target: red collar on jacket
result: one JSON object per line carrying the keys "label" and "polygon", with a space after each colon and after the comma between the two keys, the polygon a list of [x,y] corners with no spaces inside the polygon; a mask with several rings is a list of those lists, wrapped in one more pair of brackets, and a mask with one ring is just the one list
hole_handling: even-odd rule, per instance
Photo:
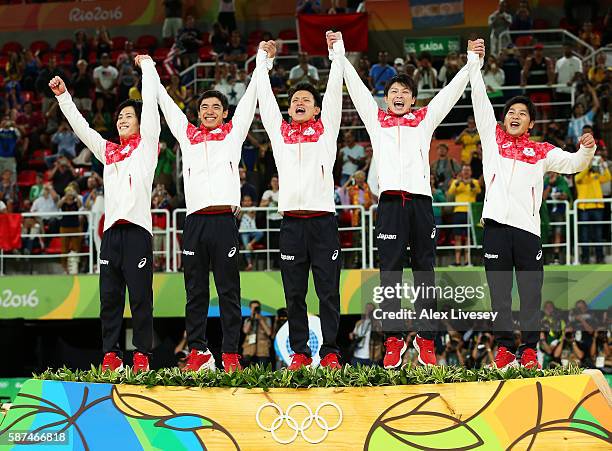
{"label": "red collar on jacket", "polygon": [[187,131],[187,136],[191,144],[194,145],[206,141],[223,141],[233,128],[232,123],[230,120],[229,122],[223,123],[218,127],[214,129],[209,129],[201,125],[197,127],[190,123],[188,124]]}
{"label": "red collar on jacket", "polygon": [[312,119],[304,123],[290,122],[283,121],[281,125],[281,133],[285,143],[290,144],[314,142],[317,142],[324,131],[324,126],[320,120]]}
{"label": "red collar on jacket", "polygon": [[132,152],[139,146],[141,139],[141,134],[135,134],[127,138],[120,138],[120,144],[109,141],[106,142],[105,156],[106,160],[106,164],[110,164],[119,162],[131,156]]}
{"label": "red collar on jacket", "polygon": [[383,128],[386,128],[398,126],[403,126],[414,127],[418,126],[425,117],[427,113],[427,107],[424,107],[417,110],[412,110],[402,116],[398,116],[393,113],[379,109],[378,114],[378,118],[379,122]]}
{"label": "red collar on jacket", "polygon": [[496,128],[496,141],[498,145],[498,149],[501,156],[505,158],[514,159],[530,164],[535,164],[540,160],[545,159],[549,151],[556,147],[548,142],[537,142],[531,141],[529,133],[526,133],[518,137],[514,137],[509,134],[498,124]]}

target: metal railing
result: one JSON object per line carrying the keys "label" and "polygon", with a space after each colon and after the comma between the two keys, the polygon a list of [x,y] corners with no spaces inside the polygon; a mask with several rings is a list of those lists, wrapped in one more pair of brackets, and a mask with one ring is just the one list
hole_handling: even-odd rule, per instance
{"label": "metal railing", "polygon": [[[265,212],[266,228],[244,229],[239,229],[239,233],[259,232],[264,233],[266,245],[263,247],[250,250],[246,249],[240,249],[239,254],[253,254],[258,255],[265,254],[266,259],[265,270],[271,270],[273,255],[280,253],[279,247],[271,247],[271,234],[280,234],[280,228],[270,226],[270,214],[278,214],[278,209],[274,207],[246,207],[241,209],[241,214],[249,212]],[[366,268],[365,215],[365,210],[363,206],[359,205],[336,205],[336,212],[347,210],[359,210],[360,220],[360,226],[339,226],[338,232],[355,232],[360,234],[361,243],[357,247],[352,240],[351,247],[340,248],[342,253],[359,253],[361,256],[361,262],[362,268]],[[182,252],[182,247],[180,244],[183,233],[183,229],[178,226],[178,215],[182,214],[186,215],[187,210],[183,208],[173,210],[173,228],[172,233],[174,246],[173,257],[173,271],[178,271],[181,265],[179,259]]]}
{"label": "metal railing", "polygon": [[557,226],[561,226],[565,228],[565,239],[560,243],[550,243],[542,244],[542,248],[558,248],[565,247],[566,258],[565,261],[568,265],[571,261],[570,222],[570,203],[566,200],[545,200],[547,207],[555,205],[563,205],[565,211],[564,215],[565,219],[563,222],[555,221],[549,222],[549,226],[553,227]]}
{"label": "metal railing", "polygon": [[[439,203],[435,202],[431,206],[440,208],[449,207],[456,207],[458,206],[467,207],[467,214],[468,222],[464,224],[443,224],[435,225],[436,231],[436,241],[437,235],[439,229],[447,229],[466,228],[467,233],[466,237],[467,239],[466,244],[436,246],[436,250],[448,250],[465,249],[467,254],[466,258],[469,264],[471,260],[471,250],[478,247],[476,243],[476,239],[474,225],[472,218],[472,214],[471,203],[467,202],[443,202]],[[374,243],[375,228],[374,213],[378,206],[378,203],[369,209],[369,236],[370,240],[369,255],[369,268],[374,269],[375,257],[374,252],[378,250]],[[410,250],[409,245],[406,250]]]}
{"label": "metal railing", "polygon": [[[161,214],[165,216],[165,221],[166,227],[160,230],[156,230],[154,226],[152,231],[153,235],[153,257],[155,263],[155,255],[163,255],[165,262],[165,272],[172,272],[171,261],[171,246],[170,239],[173,227],[170,221],[171,217],[169,211],[165,209],[152,209],[151,211],[152,215],[157,215]],[[155,250],[157,240],[155,238],[159,236],[163,237],[163,249],[159,250]]]}
{"label": "metal railing", "polygon": [[93,261],[93,249],[94,245],[93,234],[94,227],[92,223],[93,215],[91,211],[71,211],[69,212],[26,212],[22,213],[22,218],[39,218],[42,230],[44,231],[44,226],[41,221],[53,218],[60,220],[64,216],[74,216],[85,217],[87,220],[87,226],[82,232],[68,233],[40,233],[36,234],[32,233],[25,234],[21,232],[21,238],[32,239],[56,238],[80,236],[88,239],[89,243],[89,252],[53,253],[46,253],[43,247],[40,254],[6,253],[0,249],[0,275],[4,275],[4,259],[53,259],[65,257],[88,257],[89,272],[93,273],[94,262]]}
{"label": "metal railing", "polygon": [[574,201],[573,209],[574,219],[574,264],[580,264],[580,247],[599,247],[612,246],[612,241],[604,241],[605,237],[605,233],[602,233],[602,242],[597,242],[581,241],[580,236],[580,226],[587,227],[608,226],[608,233],[612,232],[612,214],[600,221],[590,221],[580,220],[579,213],[581,211],[588,211],[588,209],[580,209],[580,205],[584,205],[596,203],[608,203],[612,204],[612,199],[608,198],[602,199],[578,199]]}
{"label": "metal railing", "polygon": [[[564,29],[537,29],[535,30],[506,30],[500,33],[498,37],[498,49],[504,49],[503,43],[507,40],[511,40],[510,36],[515,35],[529,35],[533,36],[538,35],[550,35],[557,34],[562,36],[562,42],[564,38],[568,38],[583,47],[587,48],[588,52],[587,54],[590,60],[592,58],[592,54],[594,50],[593,47],[569,31]],[[558,43],[549,44],[542,42],[545,48],[559,49],[563,47],[563,44],[556,44]],[[517,49],[526,49],[533,48],[535,41],[532,45],[524,46],[518,46]]]}

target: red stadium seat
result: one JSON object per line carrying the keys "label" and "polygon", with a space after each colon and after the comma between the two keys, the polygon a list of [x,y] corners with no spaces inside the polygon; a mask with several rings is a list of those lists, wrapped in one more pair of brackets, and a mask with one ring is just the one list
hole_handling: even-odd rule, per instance
{"label": "red stadium seat", "polygon": [[90,51],[89,54],[88,59],[88,63],[91,65],[95,65],[97,62],[97,52],[95,51]]}
{"label": "red stadium seat", "polygon": [[20,52],[22,49],[22,45],[19,43],[14,41],[10,41],[8,42],[7,42],[2,46],[1,53],[6,54],[10,52]]}
{"label": "red stadium seat", "polygon": [[42,168],[46,169],[45,156],[52,154],[52,151],[48,149],[39,149],[32,152],[32,155],[28,161],[28,166],[36,168]]}
{"label": "red stadium seat", "polygon": [[249,44],[247,48],[247,53],[249,57],[253,55],[256,55],[258,51],[258,44]]}
{"label": "red stadium seat", "polygon": [[127,37],[121,36],[117,36],[112,38],[113,45],[113,49],[115,50],[119,50],[123,51],[125,46],[125,42],[129,39]]}
{"label": "red stadium seat", "polygon": [[544,19],[534,19],[533,25],[533,29],[546,29],[551,28],[550,25],[548,21]]}
{"label": "red stadium seat", "polygon": [[48,254],[61,254],[62,252],[62,241],[61,237],[52,237],[48,245],[45,249],[45,253]]}
{"label": "red stadium seat", "polygon": [[208,45],[200,48],[199,52],[199,56],[200,60],[205,61],[209,61],[213,59],[213,57],[211,53],[212,49],[212,47]]}
{"label": "red stadium seat", "polygon": [[286,29],[281,31],[280,31],[278,35],[278,38],[284,40],[293,40],[297,39],[297,33],[295,29]]}
{"label": "red stadium seat", "polygon": [[69,52],[72,50],[73,46],[73,41],[70,39],[64,39],[57,42],[55,49],[55,53],[64,53]]}
{"label": "red stadium seat", "polygon": [[33,52],[40,51],[41,53],[46,52],[50,49],[50,45],[47,41],[39,40],[38,41],[34,41],[30,46],[30,50]]}
{"label": "red stadium seat", "polygon": [[115,64],[120,54],[121,55],[123,52],[123,50],[112,50],[110,55],[111,59],[111,64]]}
{"label": "red stadium seat", "polygon": [[209,45],[210,33],[206,31],[202,33],[201,40],[203,41],[204,45]]}
{"label": "red stadium seat", "polygon": [[153,59],[157,62],[163,62],[166,58],[167,57],[170,50],[169,48],[158,48],[154,51],[153,55]]}
{"label": "red stadium seat", "polygon": [[[9,61],[9,58],[6,56],[0,55],[0,68],[4,69]],[[0,86],[4,85],[2,84],[4,83],[0,83]]]}
{"label": "red stadium seat", "polygon": [[18,186],[23,187],[28,187],[33,186],[36,182],[36,171],[32,170],[24,170],[18,172],[17,178],[17,182]]}
{"label": "red stadium seat", "polygon": [[43,65],[47,65],[51,57],[54,56],[60,61],[57,62],[62,62],[59,59],[57,54],[50,52],[46,52],[48,53],[44,53],[41,59],[41,63],[42,61]]}
{"label": "red stadium seat", "polygon": [[138,38],[135,43],[135,47],[140,48],[147,49],[151,49],[157,46],[158,42],[156,37],[152,35],[143,35]]}
{"label": "red stadium seat", "polygon": [[72,67],[74,62],[74,55],[71,53],[66,53],[62,59],[61,62],[62,65],[68,67]]}
{"label": "red stadium seat", "polygon": [[528,47],[532,45],[533,40],[533,36],[529,35],[530,36],[521,36],[516,39],[515,44],[518,47]]}
{"label": "red stadium seat", "polygon": [[262,39],[263,33],[264,35],[265,30],[258,29],[260,30],[254,30],[249,33],[248,39],[248,43],[251,44],[256,43],[258,44]]}

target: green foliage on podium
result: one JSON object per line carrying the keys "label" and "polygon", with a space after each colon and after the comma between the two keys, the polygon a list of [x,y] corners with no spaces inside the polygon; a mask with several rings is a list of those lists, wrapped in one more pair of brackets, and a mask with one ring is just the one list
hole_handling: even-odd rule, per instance
{"label": "green foliage on podium", "polygon": [[230,388],[296,388],[389,386],[503,380],[581,374],[583,370],[576,366],[542,370],[531,370],[520,367],[503,371],[491,368],[471,369],[453,366],[436,366],[430,367],[408,366],[400,370],[386,370],[382,367],[346,366],[339,370],[332,370],[325,368],[306,368],[293,372],[285,370],[272,371],[270,367],[263,367],[258,365],[228,374],[222,371],[183,372],[178,368],[167,368],[135,374],[129,366],[121,372],[102,371],[100,367],[93,367],[89,370],[49,369],[40,374],[34,374],[35,379],[75,382],[124,384],[149,386],[170,386]]}

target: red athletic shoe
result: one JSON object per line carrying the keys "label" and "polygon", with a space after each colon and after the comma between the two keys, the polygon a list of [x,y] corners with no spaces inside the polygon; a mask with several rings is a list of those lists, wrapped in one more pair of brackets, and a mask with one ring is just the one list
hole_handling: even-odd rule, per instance
{"label": "red athletic shoe", "polygon": [[413,341],[413,347],[417,350],[418,354],[418,361],[423,365],[436,365],[437,361],[435,353],[435,348],[433,340],[421,338],[417,333]]}
{"label": "red athletic shoe", "polygon": [[383,363],[385,369],[391,369],[396,368],[401,365],[402,361],[402,356],[407,349],[407,345],[405,340],[395,337],[389,337],[385,342],[385,346],[386,352]]}
{"label": "red athletic shoe", "polygon": [[210,371],[214,371],[216,370],[214,357],[212,355],[209,350],[203,351],[195,349],[192,349],[186,360],[186,364],[183,368],[183,371],[200,371],[206,369]]}
{"label": "red athletic shoe", "polygon": [[320,366],[332,369],[341,369],[342,367],[339,361],[337,354],[333,353],[330,353],[325,356],[320,362]]}
{"label": "red athletic shoe", "polygon": [[287,369],[291,371],[295,371],[303,367],[309,367],[312,363],[312,358],[308,357],[304,354],[299,354],[295,353],[297,354],[293,354],[291,363]]}
{"label": "red athletic shoe", "polygon": [[498,349],[492,366],[501,369],[507,369],[511,367],[516,367],[518,364],[515,355],[507,350],[507,348],[501,345]]}
{"label": "red athletic shoe", "polygon": [[107,352],[103,358],[102,369],[104,371],[108,370],[113,371],[122,371],[124,368],[122,359],[117,356],[115,352]]}
{"label": "red athletic shoe", "polygon": [[524,368],[531,369],[541,369],[541,365],[539,363],[537,359],[537,354],[535,350],[531,348],[526,348],[523,352],[521,358],[520,363]]}
{"label": "red athletic shoe", "polygon": [[147,355],[139,352],[135,352],[133,356],[133,369],[134,373],[144,372],[149,371],[149,360]]}
{"label": "red athletic shoe", "polygon": [[225,372],[230,372],[243,369],[240,363],[239,358],[240,360],[240,355],[236,353],[222,353],[222,361]]}

